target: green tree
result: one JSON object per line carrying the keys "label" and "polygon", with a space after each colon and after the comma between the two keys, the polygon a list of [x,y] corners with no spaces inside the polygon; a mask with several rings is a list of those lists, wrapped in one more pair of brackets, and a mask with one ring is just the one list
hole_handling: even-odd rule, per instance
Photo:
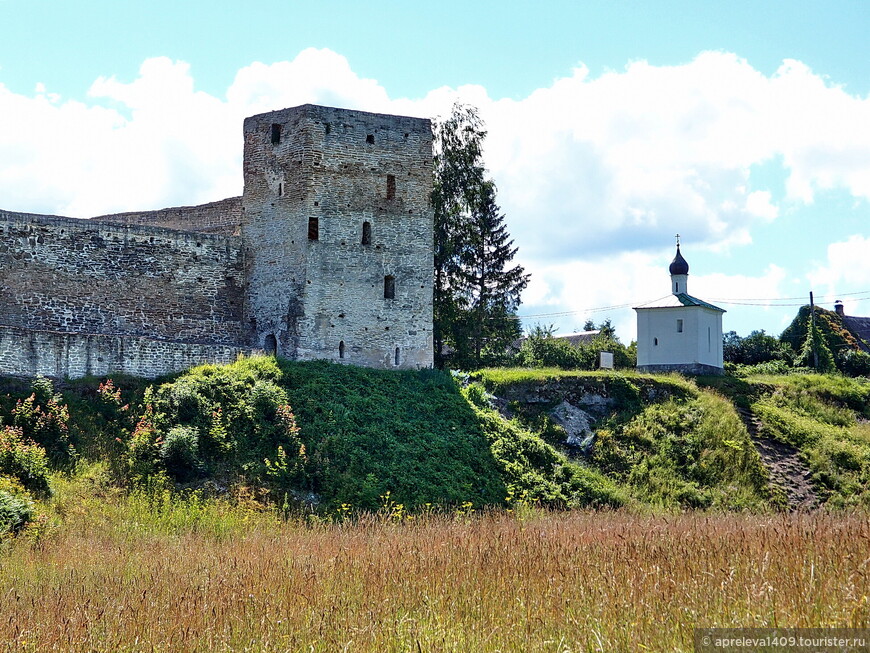
{"label": "green tree", "polygon": [[496,201],[496,188],[483,166],[481,147],[487,131],[473,106],[455,104],[449,118],[435,126],[435,181],[432,198],[435,217],[434,252],[434,341],[436,365],[444,367],[446,346],[453,351],[450,365],[460,368],[475,368],[498,361],[504,354],[509,343],[519,337],[521,331],[516,315],[521,293],[528,283],[529,277],[521,266],[510,264],[517,250],[507,231],[503,215]]}

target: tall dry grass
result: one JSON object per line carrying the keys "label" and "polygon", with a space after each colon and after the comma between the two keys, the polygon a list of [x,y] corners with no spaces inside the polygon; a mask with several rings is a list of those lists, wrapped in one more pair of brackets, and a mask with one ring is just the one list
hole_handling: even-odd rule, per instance
{"label": "tall dry grass", "polygon": [[20,541],[0,552],[0,640],[5,651],[585,651],[690,650],[693,626],[870,626],[870,522],[865,514],[642,516],[618,513],[505,514],[501,512],[462,518],[426,517],[397,524],[373,517],[337,525],[313,526],[262,520],[229,536],[182,528],[150,530],[81,516],[78,527],[65,528],[37,544]]}

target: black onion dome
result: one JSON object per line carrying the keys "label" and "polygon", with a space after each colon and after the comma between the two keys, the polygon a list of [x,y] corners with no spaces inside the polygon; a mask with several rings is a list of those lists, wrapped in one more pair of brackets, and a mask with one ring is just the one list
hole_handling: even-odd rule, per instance
{"label": "black onion dome", "polygon": [[681,254],[679,245],[677,245],[677,250],[676,255],[669,267],[669,273],[672,275],[687,275],[689,271],[689,267],[688,264]]}

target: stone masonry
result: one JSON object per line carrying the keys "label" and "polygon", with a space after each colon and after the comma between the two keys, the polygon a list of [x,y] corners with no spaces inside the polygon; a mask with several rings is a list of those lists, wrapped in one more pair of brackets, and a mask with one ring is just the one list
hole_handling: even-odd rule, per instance
{"label": "stone masonry", "polygon": [[249,117],[244,124],[244,196],[199,206],[103,216],[87,220],[0,211],[0,375],[74,377],[120,372],[153,377],[205,362],[229,362],[240,354],[263,350],[294,359],[325,359],[379,368],[422,368],[432,364],[432,216],[429,200],[432,184],[432,133],[427,120],[307,105]]}

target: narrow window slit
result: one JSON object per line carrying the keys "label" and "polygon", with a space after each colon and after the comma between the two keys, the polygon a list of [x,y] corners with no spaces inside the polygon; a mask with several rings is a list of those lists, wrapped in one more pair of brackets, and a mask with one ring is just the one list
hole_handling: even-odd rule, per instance
{"label": "narrow window slit", "polygon": [[396,176],[388,173],[387,178],[386,199],[390,200],[395,198],[396,186]]}
{"label": "narrow window slit", "polygon": [[384,277],[384,299],[395,299],[395,276],[389,275]]}
{"label": "narrow window slit", "polygon": [[319,240],[319,222],[318,218],[314,217],[310,217],[308,221],[308,239],[314,241]]}
{"label": "narrow window slit", "polygon": [[362,245],[371,245],[371,225],[369,221],[364,221],[362,227]]}
{"label": "narrow window slit", "polygon": [[279,144],[281,140],[281,136],[282,128],[280,124],[271,124],[271,144],[275,145]]}

